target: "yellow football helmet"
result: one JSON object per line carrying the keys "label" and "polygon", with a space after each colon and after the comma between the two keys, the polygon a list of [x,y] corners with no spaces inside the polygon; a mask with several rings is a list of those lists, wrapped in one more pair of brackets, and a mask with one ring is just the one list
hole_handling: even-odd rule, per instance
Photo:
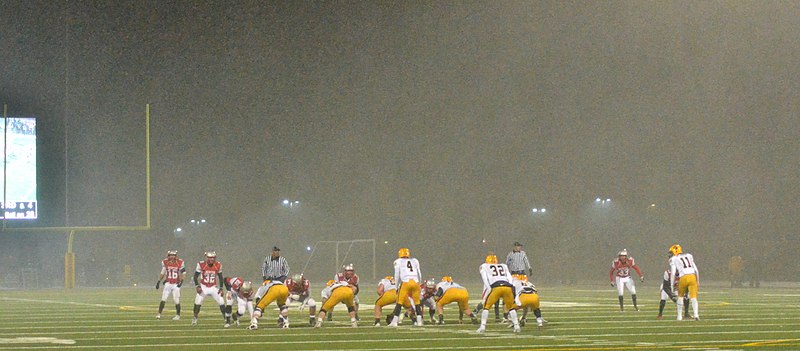
{"label": "yellow football helmet", "polygon": [[682,253],[682,248],[679,244],[675,244],[671,246],[669,250],[672,254],[673,256],[677,256],[677,255]]}
{"label": "yellow football helmet", "polygon": [[522,274],[512,274],[512,277],[517,280],[522,281],[520,282],[527,283],[528,281],[528,279],[526,275]]}
{"label": "yellow football helmet", "polygon": [[267,285],[272,281],[268,279],[266,281],[265,279],[262,283],[262,286],[266,286]]}
{"label": "yellow football helmet", "polygon": [[445,276],[441,278],[441,281],[451,283],[453,282],[453,280],[451,276]]}
{"label": "yellow football helmet", "polygon": [[394,277],[392,276],[386,276],[384,279],[391,281],[394,281]]}
{"label": "yellow football helmet", "polygon": [[326,287],[330,287],[331,286],[335,283],[334,280],[330,279],[332,280],[328,280],[326,283]]}
{"label": "yellow football helmet", "polygon": [[493,264],[497,264],[498,262],[497,256],[492,254],[488,255],[487,255],[485,259],[485,263]]}
{"label": "yellow football helmet", "polygon": [[410,256],[410,250],[407,248],[400,248],[398,251],[398,257],[401,258],[409,258]]}

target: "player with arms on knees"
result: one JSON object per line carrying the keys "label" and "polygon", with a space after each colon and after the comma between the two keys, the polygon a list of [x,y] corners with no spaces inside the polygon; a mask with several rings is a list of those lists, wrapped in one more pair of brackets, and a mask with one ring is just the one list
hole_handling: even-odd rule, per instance
{"label": "player with arms on knees", "polygon": [[435,281],[432,277],[431,279],[427,279],[420,285],[421,291],[421,301],[423,313],[424,318],[424,310],[426,306],[428,309],[430,321],[434,325],[436,322],[435,316],[436,310],[436,301],[435,297],[436,291],[436,285]]}
{"label": "player with arms on knees", "polygon": [[355,292],[355,288],[347,283],[345,282],[334,282],[333,280],[329,280],[325,289],[323,289],[322,294],[324,302],[323,303],[318,314],[315,328],[320,328],[326,315],[327,311],[331,309],[336,305],[340,303],[344,304],[347,308],[351,321],[351,326],[354,327],[358,326],[355,314],[354,300]]}
{"label": "player with arms on knees", "polygon": [[489,313],[489,308],[501,298],[504,300],[504,311],[507,312],[515,333],[520,332],[519,322],[517,317],[515,301],[515,290],[513,286],[511,273],[506,264],[498,263],[497,256],[492,254],[486,256],[485,263],[480,266],[480,272],[484,287],[482,296],[483,302],[483,309],[481,312],[481,324],[477,332],[484,333],[486,329],[486,325]]}
{"label": "player with arms on knees", "polygon": [[515,299],[515,303],[524,310],[519,322],[520,326],[524,326],[527,322],[527,314],[529,310],[532,310],[536,318],[537,324],[540,327],[544,326],[545,321],[542,317],[540,306],[540,298],[537,290],[534,284],[529,281],[526,275],[512,275],[514,285],[516,294]]}
{"label": "player with arms on knees", "polygon": [[394,262],[394,280],[399,283],[397,291],[398,299],[393,312],[393,318],[389,325],[391,327],[396,327],[399,321],[399,317],[402,306],[406,304],[410,297],[413,301],[416,313],[416,325],[423,326],[422,307],[420,303],[420,286],[419,284],[422,280],[422,276],[417,259],[410,257],[410,250],[407,248],[401,248],[398,252],[398,258]]}
{"label": "player with arms on knees", "polygon": [[[225,312],[226,318],[226,326],[230,326],[230,318],[232,317],[233,321],[236,326],[240,325],[239,319],[247,312],[251,320],[254,312],[254,307],[253,300],[254,292],[252,282],[246,281],[240,277],[228,277],[224,279],[227,292],[225,295],[226,308]],[[234,303],[237,305],[237,309],[236,314],[232,313],[232,307]]]}
{"label": "player with arms on knees", "polygon": [[451,276],[444,276],[436,286],[434,296],[436,303],[436,310],[438,314],[438,324],[444,324],[443,309],[444,306],[451,303],[457,303],[459,310],[459,324],[463,324],[463,317],[465,313],[471,318],[473,324],[477,324],[478,320],[474,314],[470,309],[468,305],[469,295],[467,289],[460,285],[454,282]]}
{"label": "player with arms on knees", "polygon": [[161,300],[156,319],[160,319],[168,297],[171,293],[175,304],[176,314],[172,319],[175,320],[180,320],[181,307],[180,302],[180,289],[185,277],[185,265],[183,260],[177,257],[177,250],[168,250],[166,259],[162,260],[161,265],[162,267],[155,287],[157,290],[163,281],[163,288]]}
{"label": "player with arms on knees", "polygon": [[289,295],[289,290],[285,284],[279,280],[265,280],[256,293],[256,298],[257,304],[249,327],[250,331],[258,329],[258,322],[264,313],[267,306],[273,302],[279,307],[278,328],[289,329],[288,308],[286,301]]}
{"label": "player with arms on knees", "polygon": [[225,302],[223,296],[224,292],[223,281],[223,277],[221,269],[221,263],[216,260],[216,254],[213,250],[205,253],[206,260],[197,263],[193,279],[195,285],[196,293],[194,308],[194,313],[192,325],[197,325],[200,310],[205,297],[210,295],[218,304],[220,310],[224,318],[226,317],[225,306]]}
{"label": "player with arms on knees", "polygon": [[310,281],[301,274],[296,274],[286,280],[285,284],[289,290],[289,296],[286,302],[287,306],[293,302],[299,302],[301,311],[306,305],[309,309],[309,326],[313,326],[315,323],[316,307],[316,301],[310,297]]}
{"label": "player with arms on knees", "polygon": [[677,280],[677,320],[683,320],[683,313],[684,297],[688,294],[693,313],[694,320],[699,320],[699,309],[697,297],[699,282],[699,271],[694,261],[693,256],[689,253],[684,253],[680,245],[676,244],[671,246],[669,251],[673,255],[670,259],[670,272],[672,273],[670,279],[670,286],[674,289],[676,277],[680,277]]}
{"label": "player with arms on knees", "polygon": [[637,298],[635,286],[630,271],[632,268],[639,275],[641,282],[644,282],[644,276],[632,257],[628,257],[628,253],[626,249],[624,249],[618,253],[618,257],[613,260],[609,275],[611,282],[611,287],[617,287],[620,312],[624,311],[624,306],[623,302],[624,298],[624,289],[626,286],[630,293],[635,311],[639,311],[637,303]]}

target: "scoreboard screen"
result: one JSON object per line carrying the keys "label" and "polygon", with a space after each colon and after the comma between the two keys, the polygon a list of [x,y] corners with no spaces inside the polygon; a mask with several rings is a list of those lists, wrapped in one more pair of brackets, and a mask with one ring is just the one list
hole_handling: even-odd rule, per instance
{"label": "scoreboard screen", "polygon": [[3,149],[0,172],[0,204],[3,208],[0,212],[0,217],[8,220],[21,219],[38,219],[37,197],[36,128],[36,119],[31,117],[0,117],[0,144]]}

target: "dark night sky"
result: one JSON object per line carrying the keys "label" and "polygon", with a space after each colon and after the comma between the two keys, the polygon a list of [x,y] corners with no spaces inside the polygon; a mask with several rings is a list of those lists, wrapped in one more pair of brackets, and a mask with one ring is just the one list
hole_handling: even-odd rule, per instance
{"label": "dark night sky", "polygon": [[[153,232],[140,235],[142,250],[160,252],[175,226],[198,215],[214,223],[210,247],[224,240],[231,251],[246,247],[242,265],[258,262],[273,244],[283,245],[288,256],[300,255],[307,242],[361,238],[391,241],[379,253],[379,270],[387,270],[397,246],[407,246],[438,275],[450,270],[472,272],[488,249],[504,255],[514,240],[524,241],[538,266],[560,275],[603,274],[617,250],[627,246],[652,275],[661,271],[663,252],[677,241],[702,261],[724,272],[730,253],[782,256],[799,247],[800,149],[800,5],[796,2],[735,1],[586,2],[582,1],[336,2],[16,1],[0,0],[0,98],[12,114],[38,116],[40,132],[40,197],[51,225],[142,225],[144,216],[144,105],[151,104]],[[301,199],[301,210],[288,215],[278,203],[283,198]],[[591,208],[594,196],[611,196],[615,205],[609,209]],[[548,206],[548,217],[531,217],[531,207]],[[577,265],[565,268],[553,263],[567,254]]]}

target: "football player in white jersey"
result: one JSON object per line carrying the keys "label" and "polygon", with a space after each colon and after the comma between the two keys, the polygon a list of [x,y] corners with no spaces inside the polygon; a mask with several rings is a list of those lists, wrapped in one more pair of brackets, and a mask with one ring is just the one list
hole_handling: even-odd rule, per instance
{"label": "football player in white jersey", "polygon": [[397,293],[398,297],[396,305],[393,314],[393,318],[389,326],[394,327],[398,326],[399,316],[403,305],[407,303],[408,299],[412,298],[416,313],[416,325],[423,326],[422,310],[420,302],[420,287],[419,282],[423,281],[418,260],[410,257],[410,250],[407,248],[401,248],[398,252],[398,258],[394,262],[394,278],[398,285]]}
{"label": "football player in white jersey", "polygon": [[528,281],[527,275],[522,274],[514,274],[512,276],[516,294],[515,299],[515,304],[523,309],[523,314],[520,318],[520,326],[524,326],[527,322],[527,314],[529,310],[532,310],[536,318],[537,324],[540,327],[544,326],[545,321],[542,317],[540,306],[540,299],[537,291],[535,285]]}
{"label": "football player in white jersey", "polygon": [[679,277],[677,288],[677,294],[678,298],[677,305],[677,320],[682,320],[683,316],[683,303],[684,296],[688,293],[693,312],[693,318],[699,321],[699,312],[697,296],[699,281],[699,271],[690,253],[683,253],[681,245],[675,244],[669,250],[673,255],[670,259],[670,286],[675,287],[675,277]]}
{"label": "football player in white jersey", "polygon": [[440,282],[436,286],[434,297],[436,301],[436,310],[438,314],[438,324],[444,324],[443,309],[444,305],[451,303],[457,303],[459,308],[459,324],[463,324],[463,315],[466,313],[472,320],[473,324],[477,324],[478,322],[474,314],[468,306],[469,295],[467,289],[453,281],[452,277],[448,276],[444,276]]}
{"label": "football player in white jersey", "polygon": [[514,332],[520,332],[519,322],[517,318],[514,289],[512,281],[511,273],[506,264],[498,263],[496,255],[491,254],[486,256],[485,263],[480,266],[480,272],[484,287],[482,296],[483,300],[483,309],[481,313],[481,324],[477,332],[481,333],[485,332],[489,312],[488,308],[497,302],[501,297],[504,302],[504,308],[513,324]]}

